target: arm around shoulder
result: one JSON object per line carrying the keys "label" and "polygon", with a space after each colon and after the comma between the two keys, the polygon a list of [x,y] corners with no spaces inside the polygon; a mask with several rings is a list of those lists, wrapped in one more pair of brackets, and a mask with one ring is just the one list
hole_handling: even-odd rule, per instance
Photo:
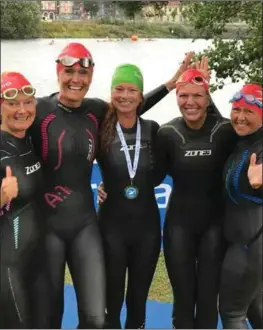
{"label": "arm around shoulder", "polygon": [[99,124],[102,122],[105,117],[106,114],[110,107],[109,103],[99,98],[95,98],[93,99],[86,99],[87,101],[87,111],[93,114],[99,122]]}
{"label": "arm around shoulder", "polygon": [[147,111],[155,105],[165,97],[169,92],[169,91],[165,85],[164,84],[156,88],[144,95],[144,100],[140,108],[140,113],[141,115]]}

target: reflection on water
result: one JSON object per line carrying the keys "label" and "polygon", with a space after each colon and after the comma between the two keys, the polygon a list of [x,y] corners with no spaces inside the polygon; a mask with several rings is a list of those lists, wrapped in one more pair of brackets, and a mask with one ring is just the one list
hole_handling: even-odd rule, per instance
{"label": "reflection on water", "polygon": [[[88,95],[92,97],[99,97],[109,101],[111,76],[115,67],[122,63],[134,63],[140,67],[144,75],[146,92],[169,80],[176,70],[185,53],[191,50],[198,52],[211,44],[211,41],[202,40],[198,40],[194,42],[190,39],[155,39],[153,43],[142,39],[135,42],[128,39],[106,42],[100,42],[96,39],[55,39],[53,43],[51,39],[39,39],[35,40],[1,41],[1,72],[6,71],[15,70],[25,74],[30,81],[37,87],[37,96],[44,96],[56,91],[58,87],[57,82],[55,64],[56,57],[64,46],[70,42],[80,42],[90,49],[95,61],[95,68],[93,81]],[[171,92],[168,96],[142,117],[146,118],[150,118],[155,120],[161,124],[166,122],[179,115],[179,111],[176,103],[175,92]],[[229,117],[230,107],[229,100],[234,92],[238,90],[242,83],[234,84],[228,83],[223,90],[219,90],[213,94],[213,98],[216,104],[224,116]]]}

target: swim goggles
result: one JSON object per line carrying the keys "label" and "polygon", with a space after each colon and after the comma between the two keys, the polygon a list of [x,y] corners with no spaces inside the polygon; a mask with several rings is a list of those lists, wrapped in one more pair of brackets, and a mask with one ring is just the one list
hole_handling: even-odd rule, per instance
{"label": "swim goggles", "polygon": [[15,99],[18,95],[19,92],[21,92],[26,96],[34,96],[37,90],[30,85],[25,85],[27,86],[24,86],[20,89],[14,88],[10,88],[6,90],[2,93],[1,92],[0,98],[3,99],[7,100],[11,100]]}
{"label": "swim goggles", "polygon": [[199,76],[196,76],[192,78],[191,82],[197,85],[203,85],[204,83],[207,84],[207,82],[203,77]]}
{"label": "swim goggles", "polygon": [[262,102],[259,101],[254,95],[250,94],[244,94],[240,92],[237,92],[232,98],[230,101],[231,103],[237,101],[238,101],[243,98],[244,99],[246,103],[251,104],[255,104],[260,107],[262,108]]}
{"label": "swim goggles", "polygon": [[195,85],[202,86],[207,90],[209,89],[209,84],[207,80],[202,76],[197,73],[199,72],[187,72],[187,71],[181,75],[176,83],[176,87],[178,87],[188,83],[194,83]]}
{"label": "swim goggles", "polygon": [[56,60],[56,63],[59,63],[66,67],[71,67],[77,63],[79,63],[81,67],[86,68],[94,67],[95,64],[91,58],[86,58],[88,57],[82,58],[76,58],[69,56],[65,56]]}

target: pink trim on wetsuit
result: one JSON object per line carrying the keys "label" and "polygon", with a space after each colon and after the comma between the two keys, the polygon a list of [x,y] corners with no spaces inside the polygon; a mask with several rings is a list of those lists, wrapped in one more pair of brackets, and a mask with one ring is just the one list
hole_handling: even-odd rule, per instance
{"label": "pink trim on wetsuit", "polygon": [[0,209],[0,216],[3,216],[4,214],[4,210],[7,211],[9,211],[11,206],[11,201],[10,201]]}
{"label": "pink trim on wetsuit", "polygon": [[91,113],[90,112],[87,116],[94,122],[97,130],[98,130],[98,125],[99,127],[98,122],[98,121],[95,115]]}
{"label": "pink trim on wetsuit", "polygon": [[58,170],[60,168],[62,161],[62,141],[66,133],[66,132],[67,131],[63,130],[59,137],[57,142],[58,146],[58,162],[56,168],[55,166],[55,170]]}
{"label": "pink trim on wetsuit", "polygon": [[86,130],[86,131],[88,134],[92,142],[92,153],[90,159],[91,157],[90,161],[92,162],[93,161],[94,153],[95,145],[94,138],[91,132],[87,129]]}
{"label": "pink trim on wetsuit", "polygon": [[41,128],[42,144],[42,159],[45,160],[46,160],[48,153],[48,133],[47,131],[48,125],[57,117],[52,113],[45,118],[41,124]]}
{"label": "pink trim on wetsuit", "polygon": [[9,211],[11,207],[11,201],[9,201],[6,205],[6,207],[5,207],[7,211]]}

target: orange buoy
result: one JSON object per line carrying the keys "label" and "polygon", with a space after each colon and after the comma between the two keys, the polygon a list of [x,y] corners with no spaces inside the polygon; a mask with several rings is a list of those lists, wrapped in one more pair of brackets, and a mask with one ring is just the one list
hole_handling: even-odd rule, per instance
{"label": "orange buoy", "polygon": [[137,41],[138,40],[138,36],[134,35],[132,35],[131,38],[132,41]]}

